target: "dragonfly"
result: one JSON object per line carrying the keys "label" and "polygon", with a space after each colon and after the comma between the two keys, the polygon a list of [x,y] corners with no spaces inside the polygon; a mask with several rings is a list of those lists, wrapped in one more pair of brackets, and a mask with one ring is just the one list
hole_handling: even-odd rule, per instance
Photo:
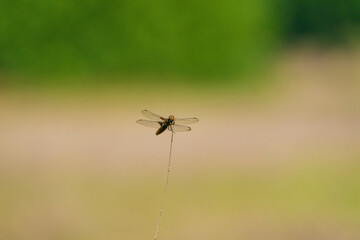
{"label": "dragonfly", "polygon": [[176,118],[172,115],[169,115],[168,119],[161,116],[151,112],[147,110],[142,110],[141,113],[147,118],[151,120],[148,120],[140,119],[136,121],[139,124],[148,127],[157,128],[156,135],[158,135],[162,133],[167,129],[172,132],[186,132],[191,130],[191,128],[184,125],[195,123],[199,121],[199,119],[195,117],[185,118]]}

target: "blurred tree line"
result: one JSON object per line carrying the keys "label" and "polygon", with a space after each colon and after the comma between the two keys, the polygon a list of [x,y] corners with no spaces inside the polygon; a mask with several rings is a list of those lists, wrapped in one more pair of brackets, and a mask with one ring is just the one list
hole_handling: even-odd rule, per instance
{"label": "blurred tree line", "polygon": [[282,0],[269,1],[265,0],[225,0],[221,1],[177,0],[170,1],[158,0],[137,1],[131,0],[110,0],[106,1],[96,0],[0,0],[0,72],[20,74],[48,74],[52,75],[75,74],[126,74],[175,75],[196,79],[233,76],[262,64],[271,52],[288,43],[308,38],[318,41],[331,41],[337,43],[349,35],[357,33],[360,21],[360,0],[294,0],[290,1]]}
{"label": "blurred tree line", "polygon": [[335,44],[342,43],[349,37],[360,34],[360,0],[348,0],[344,1],[338,0],[291,0],[293,1],[280,0],[278,3],[278,8],[281,15],[279,24],[283,25],[283,34],[284,40],[293,42],[309,38],[318,42],[328,44]]}

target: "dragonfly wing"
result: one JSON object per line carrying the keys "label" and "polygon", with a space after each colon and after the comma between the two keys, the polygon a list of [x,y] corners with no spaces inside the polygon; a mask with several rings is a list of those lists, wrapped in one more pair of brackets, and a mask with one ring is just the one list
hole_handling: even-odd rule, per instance
{"label": "dragonfly wing", "polygon": [[179,125],[175,125],[177,124],[171,126],[171,127],[174,132],[186,132],[191,130],[191,128],[187,126]]}
{"label": "dragonfly wing", "polygon": [[161,126],[161,122],[154,121],[148,120],[144,120],[140,119],[140,120],[135,121],[139,124],[147,127],[158,128]]}
{"label": "dragonfly wing", "polygon": [[147,110],[142,110],[141,113],[146,117],[149,119],[154,120],[162,120],[166,119],[162,117]]}
{"label": "dragonfly wing", "polygon": [[176,118],[175,121],[176,124],[185,124],[183,125],[191,124],[195,123],[199,121],[199,119],[195,117],[191,117],[193,118]]}

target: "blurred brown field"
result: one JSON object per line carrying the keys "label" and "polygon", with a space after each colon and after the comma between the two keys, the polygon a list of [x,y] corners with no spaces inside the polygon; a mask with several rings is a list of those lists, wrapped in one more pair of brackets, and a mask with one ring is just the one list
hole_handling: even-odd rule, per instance
{"label": "blurred brown field", "polygon": [[186,117],[197,116],[200,120],[189,133],[177,133],[174,139],[172,174],[159,239],[360,239],[360,205],[360,67],[360,51],[302,49],[298,51],[290,51],[280,57],[269,75],[269,84],[265,86],[253,86],[245,91],[235,87],[230,90],[219,89],[201,90],[180,86],[176,89],[130,84],[90,89],[2,89],[0,95],[0,239],[150,239],[154,234],[165,176],[170,136],[169,132],[155,137],[154,129],[144,128],[134,122],[141,117],[140,110],[148,109],[159,114]]}

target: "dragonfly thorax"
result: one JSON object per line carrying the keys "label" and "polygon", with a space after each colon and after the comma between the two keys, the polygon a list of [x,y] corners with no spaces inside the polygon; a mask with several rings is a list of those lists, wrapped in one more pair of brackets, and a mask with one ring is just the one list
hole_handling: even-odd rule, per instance
{"label": "dragonfly thorax", "polygon": [[170,115],[167,120],[167,121],[169,124],[170,125],[174,125],[175,123],[175,117],[172,115]]}

